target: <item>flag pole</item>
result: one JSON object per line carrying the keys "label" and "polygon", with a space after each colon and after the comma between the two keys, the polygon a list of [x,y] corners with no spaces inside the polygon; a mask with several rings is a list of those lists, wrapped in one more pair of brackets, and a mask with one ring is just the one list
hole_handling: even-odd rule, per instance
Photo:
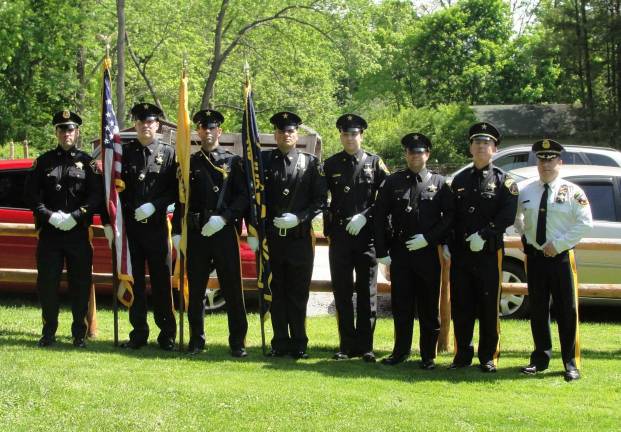
{"label": "flag pole", "polygon": [[[263,290],[259,290],[259,303],[260,325],[261,336],[262,352],[264,356],[267,355],[265,335],[265,318]],[[257,231],[259,246],[255,252],[255,263],[257,271],[257,280],[263,276],[261,269],[261,260],[262,238]],[[248,63],[246,60],[243,67],[244,79],[244,85],[245,89],[244,96],[249,87],[250,79],[250,68]],[[247,103],[247,96],[245,99],[245,103]],[[250,191],[251,195],[254,191]],[[251,205],[255,206],[252,202]]]}
{"label": "flag pole", "polygon": [[[185,294],[185,256],[180,246],[179,251],[180,268],[179,269],[179,300],[178,302],[179,306],[179,351],[182,352],[184,347],[184,328]],[[187,75],[187,68],[188,62],[187,57],[187,53],[184,53],[182,67],[182,79],[185,79]],[[181,203],[181,226],[183,227],[185,223],[186,221],[185,207],[188,203]],[[177,180],[183,182],[183,178]],[[176,122],[180,122],[178,118]],[[183,229],[182,227],[182,237],[183,235]]]}
{"label": "flag pole", "polygon": [[[112,295],[113,299],[113,336],[114,346],[118,348],[119,342],[119,331],[118,308],[118,303],[119,281],[117,267],[116,244],[116,239],[114,239],[111,247],[113,284]],[[108,39],[105,48],[105,58],[109,59],[110,44]],[[103,136],[100,137],[101,156],[102,160],[104,159]]]}

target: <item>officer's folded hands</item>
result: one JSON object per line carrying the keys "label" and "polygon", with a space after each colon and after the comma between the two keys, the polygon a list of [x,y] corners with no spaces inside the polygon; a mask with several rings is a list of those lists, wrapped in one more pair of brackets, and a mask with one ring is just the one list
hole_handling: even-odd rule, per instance
{"label": "officer's folded hands", "polygon": [[361,230],[365,225],[368,219],[362,214],[355,214],[350,221],[346,226],[346,231],[351,235],[358,235]]}
{"label": "officer's folded hands", "polygon": [[478,232],[475,232],[465,239],[470,242],[470,247],[471,251],[476,252],[478,252],[482,250],[484,246],[486,241],[480,236]]}
{"label": "officer's folded hands", "polygon": [[214,234],[222,229],[226,225],[226,221],[222,216],[216,215],[212,215],[202,229],[201,232],[202,235],[208,237]]}
{"label": "officer's folded hands", "polygon": [[406,246],[409,251],[413,251],[426,247],[428,244],[427,240],[425,239],[424,235],[419,233],[412,236],[409,240],[405,242]]}
{"label": "officer's folded hands", "polygon": [[155,212],[155,208],[153,204],[149,202],[145,203],[138,207],[135,211],[135,219],[136,221],[140,221],[145,219],[149,217]]}
{"label": "officer's folded hands", "polygon": [[297,216],[291,213],[285,213],[280,217],[275,217],[273,221],[274,226],[280,229],[289,229],[293,228],[299,224],[299,220]]}

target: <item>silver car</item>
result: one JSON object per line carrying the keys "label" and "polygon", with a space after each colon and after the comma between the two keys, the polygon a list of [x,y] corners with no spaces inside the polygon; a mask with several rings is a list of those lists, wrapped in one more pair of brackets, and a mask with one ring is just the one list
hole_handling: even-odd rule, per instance
{"label": "silver car", "polygon": [[[562,177],[580,186],[586,193],[592,209],[594,228],[586,235],[590,238],[598,238],[621,239],[621,168],[617,167],[586,165],[562,165],[560,173]],[[608,251],[589,251],[576,249],[579,282],[599,284],[608,283],[621,283],[621,253]],[[503,282],[526,282],[524,267],[524,254],[520,249],[508,248],[505,252],[505,258],[503,262]],[[519,318],[528,317],[528,297],[510,294],[501,295],[500,310],[501,316]],[[518,183],[519,189],[539,178],[536,166],[514,169],[509,172]],[[580,298],[580,304],[592,303],[621,304],[621,299]],[[514,227],[507,228],[507,235],[516,235]]]}

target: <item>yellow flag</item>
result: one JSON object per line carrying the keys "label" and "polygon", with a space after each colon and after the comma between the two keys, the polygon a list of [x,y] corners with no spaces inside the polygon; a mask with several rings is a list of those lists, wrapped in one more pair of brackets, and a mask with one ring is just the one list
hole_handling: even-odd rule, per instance
{"label": "yellow flag", "polygon": [[190,162],[191,126],[188,108],[187,89],[188,79],[184,71],[182,73],[179,91],[178,126],[177,126],[176,149],[178,167],[179,198],[184,207],[184,214],[182,220],[182,229],[180,245],[180,250],[186,255],[187,237],[187,215],[189,199],[189,178]]}

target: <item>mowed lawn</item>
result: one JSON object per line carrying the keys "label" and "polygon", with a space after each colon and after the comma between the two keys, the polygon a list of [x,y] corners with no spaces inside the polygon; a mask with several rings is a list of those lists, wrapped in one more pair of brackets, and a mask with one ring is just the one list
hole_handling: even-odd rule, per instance
{"label": "mowed lawn", "polygon": [[[153,345],[138,351],[115,349],[112,345],[112,313],[108,310],[99,310],[99,336],[84,351],[73,348],[69,337],[70,313],[66,307],[62,310],[58,344],[52,349],[36,348],[40,330],[40,314],[34,303],[12,299],[0,302],[0,430],[8,431],[60,430],[112,431],[193,430],[226,431],[419,431],[621,430],[621,324],[583,324],[580,329],[583,358],[583,379],[569,384],[563,381],[557,338],[550,371],[535,377],[521,376],[518,368],[526,363],[532,345],[528,321],[502,321],[502,354],[498,374],[484,374],[474,367],[465,370],[447,371],[452,356],[446,352],[438,357],[439,367],[432,372],[417,369],[417,352],[409,362],[395,367],[364,363],[359,359],[337,362],[330,359],[338,342],[335,317],[310,318],[307,323],[310,339],[310,359],[297,361],[288,358],[268,359],[261,355],[258,315],[251,313],[248,343],[250,356],[242,361],[228,356],[225,314],[207,316],[208,350],[203,354],[192,358],[177,352],[165,353]],[[392,347],[392,321],[383,317],[378,323],[376,334],[376,352],[385,356]],[[121,312],[120,317],[122,340],[129,330],[127,312]]]}

